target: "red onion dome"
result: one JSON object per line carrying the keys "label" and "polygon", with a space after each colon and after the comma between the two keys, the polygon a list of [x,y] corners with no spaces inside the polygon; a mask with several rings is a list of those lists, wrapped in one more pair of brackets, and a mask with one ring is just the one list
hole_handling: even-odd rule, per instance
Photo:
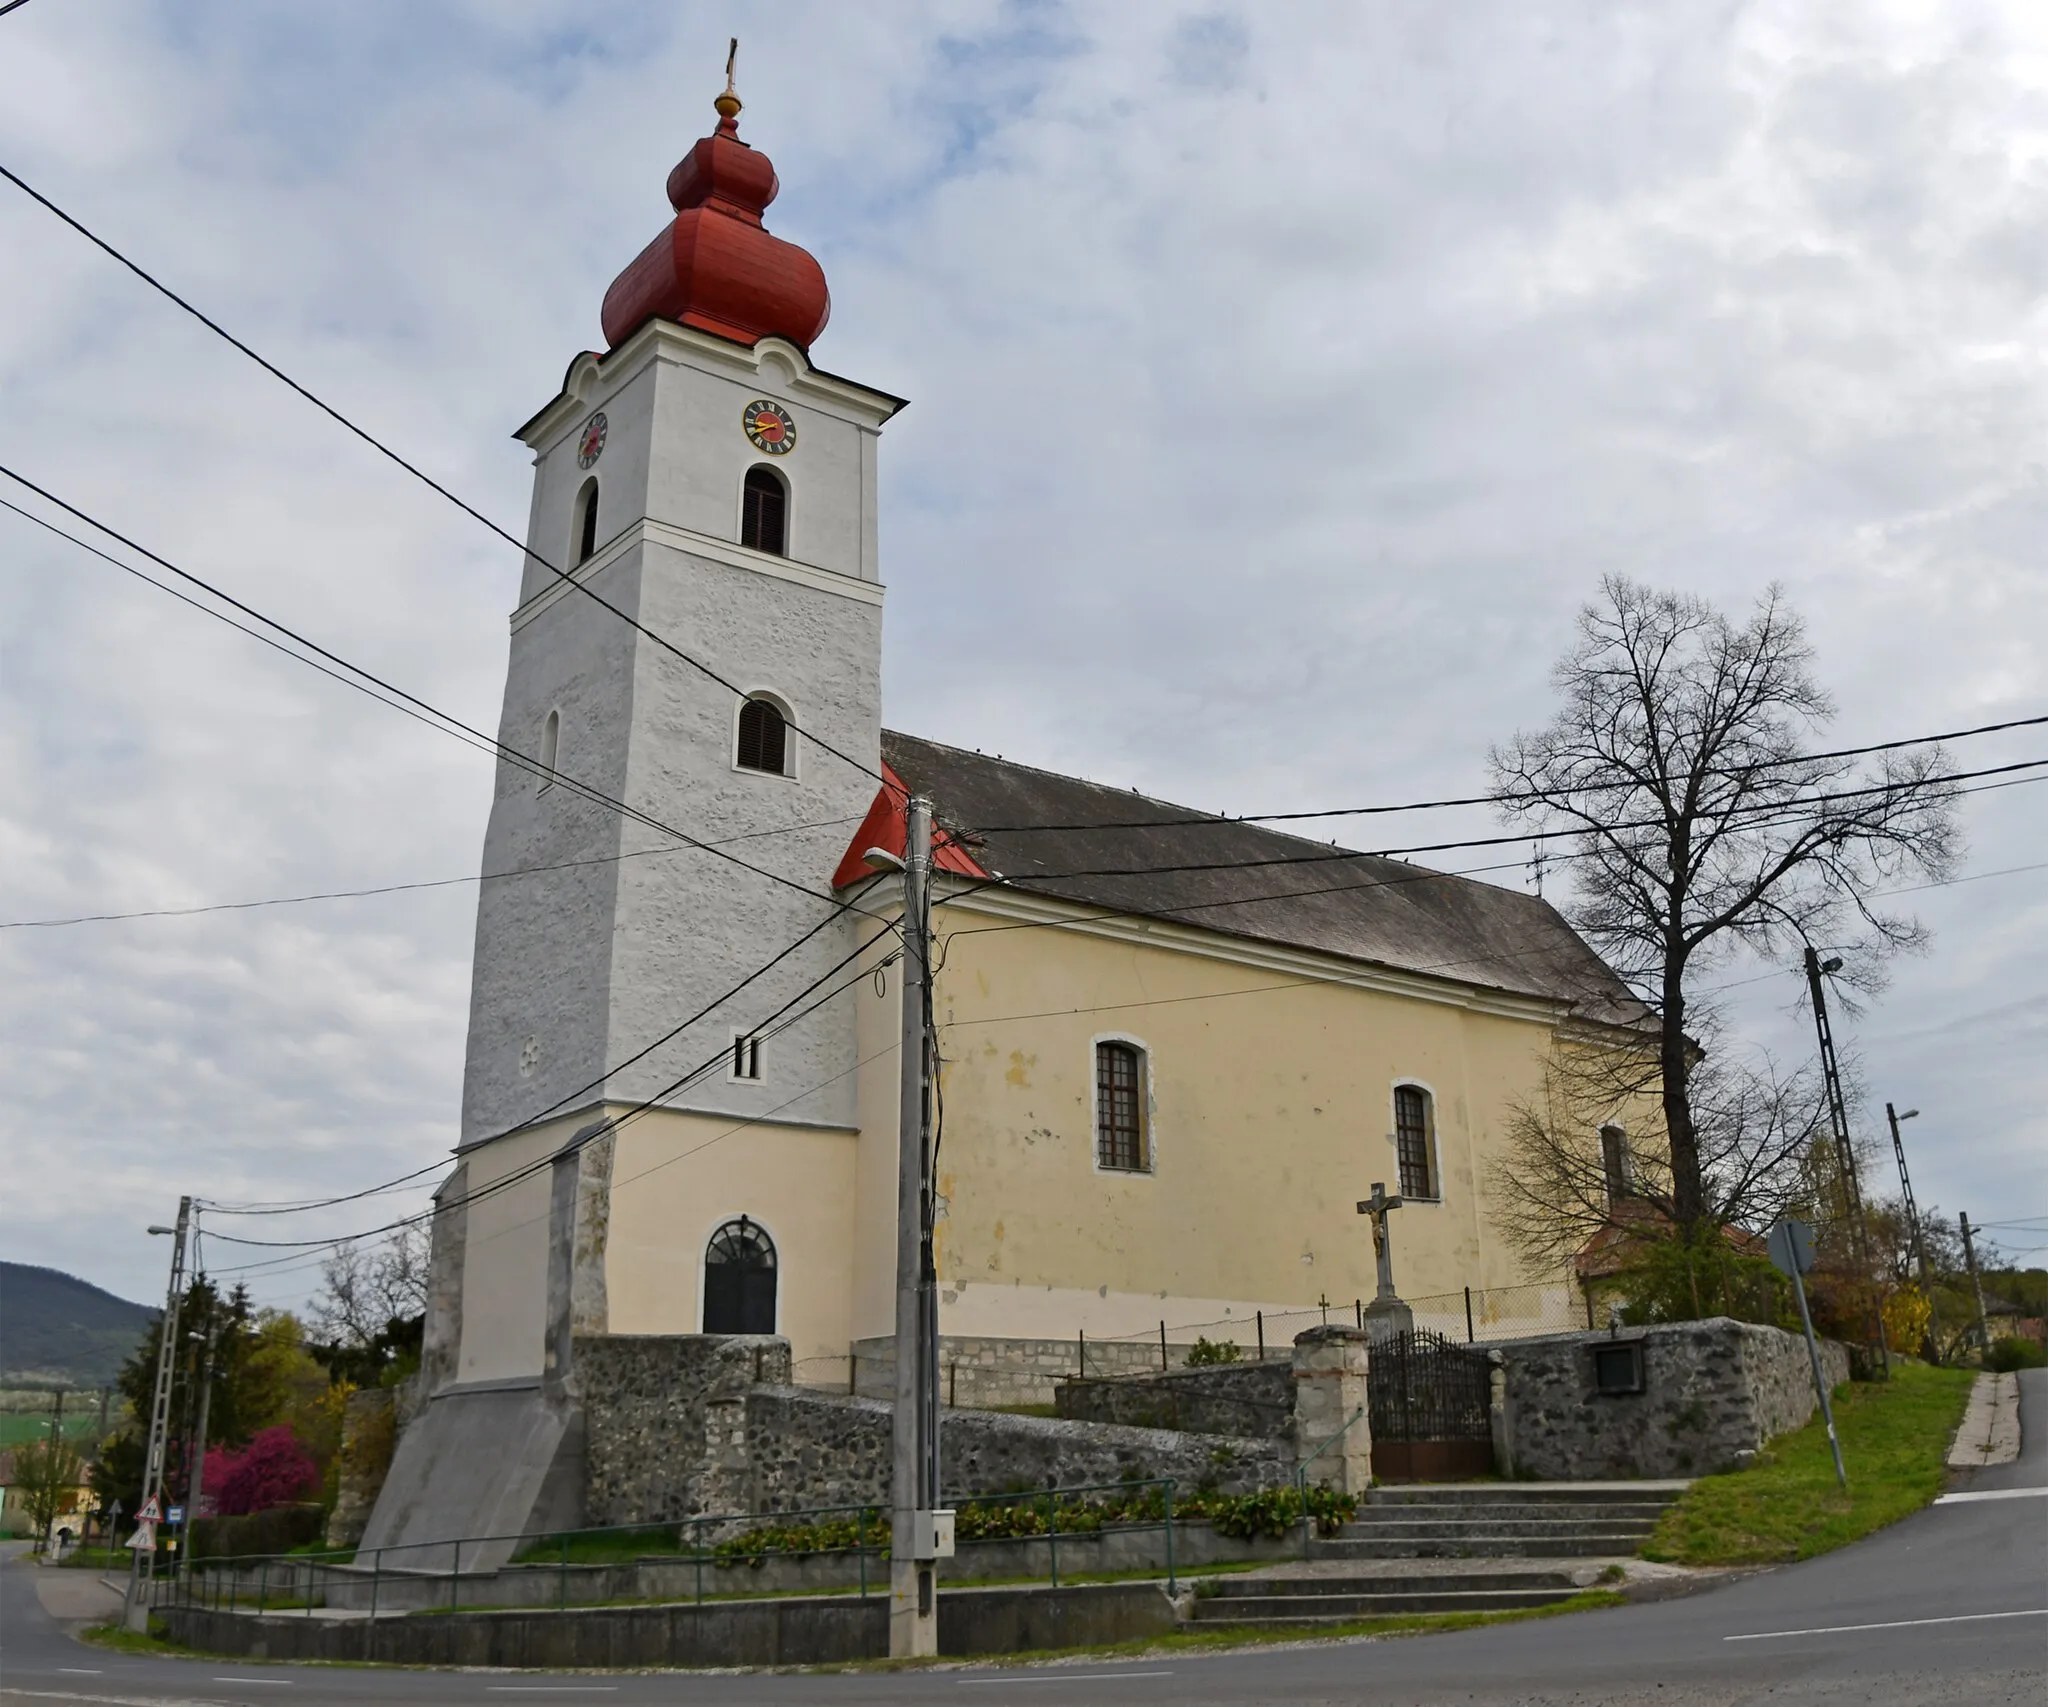
{"label": "red onion dome", "polygon": [[760,217],[780,188],[770,159],[738,139],[736,119],[742,105],[729,83],[715,103],[721,119],[713,134],[699,140],[668,177],[667,192],[677,217],[612,283],[602,305],[602,326],[610,347],[616,347],[652,317],[664,318],[751,346],[766,336],[779,336],[806,350],[830,318],[829,290],[820,265],[805,249],[767,233]]}

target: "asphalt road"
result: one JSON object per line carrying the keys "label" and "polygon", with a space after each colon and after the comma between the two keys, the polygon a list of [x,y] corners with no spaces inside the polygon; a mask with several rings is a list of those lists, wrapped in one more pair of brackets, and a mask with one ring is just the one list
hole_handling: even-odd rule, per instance
{"label": "asphalt road", "polygon": [[894,1703],[1216,1704],[1358,1702],[1381,1706],[1518,1703],[1579,1707],[1643,1703],[1688,1707],[1756,1702],[1917,1707],[1917,1703],[2048,1704],[2048,1370],[2021,1375],[2023,1444],[2019,1462],[1959,1477],[1956,1491],[2031,1494],[1939,1504],[1851,1548],[1674,1601],[1448,1635],[1313,1645],[1208,1656],[893,1674],[557,1675],[260,1666],[120,1657],[76,1644],[41,1611],[29,1565],[0,1568],[0,1701],[289,1703],[446,1704],[510,1707],[516,1702],[681,1703],[693,1707]]}

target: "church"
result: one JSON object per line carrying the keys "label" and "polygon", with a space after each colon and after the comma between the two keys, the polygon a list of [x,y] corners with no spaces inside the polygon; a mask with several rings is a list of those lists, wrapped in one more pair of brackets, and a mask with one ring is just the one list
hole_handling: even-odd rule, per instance
{"label": "church", "polygon": [[427,1374],[451,1393],[539,1385],[561,1335],[775,1334],[788,1340],[796,1382],[847,1391],[891,1343],[898,1130],[897,880],[865,853],[902,849],[906,792],[934,801],[940,1336],[961,1403],[1022,1395],[1050,1360],[1173,1356],[1194,1340],[1276,1340],[1374,1293],[1374,1242],[1354,1206],[1379,1181],[1404,1201],[1392,1228],[1399,1288],[1410,1299],[1516,1286],[1570,1297],[1570,1276],[1525,1273],[1488,1210],[1508,1120],[1559,1045],[1628,1026],[1639,1012],[1619,979],[1540,897],[1293,837],[882,726],[882,438],[905,399],[818,365],[830,298],[820,263],[762,222],[779,186],[770,159],[738,136],[739,100],[727,89],[716,124],[667,178],[672,218],[605,294],[602,352],[582,352],[518,436],[534,458],[528,550],[511,625],[499,765],[482,862],[460,1143],[436,1213]]}

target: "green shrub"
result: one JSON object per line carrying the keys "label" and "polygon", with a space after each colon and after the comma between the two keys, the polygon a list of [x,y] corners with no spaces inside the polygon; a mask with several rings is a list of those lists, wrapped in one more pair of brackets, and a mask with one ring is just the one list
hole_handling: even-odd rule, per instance
{"label": "green shrub", "polygon": [[1983,1367],[1989,1371],[2006,1373],[2048,1365],[2048,1350],[2032,1339],[2005,1337],[1993,1341],[1983,1360]]}
{"label": "green shrub", "polygon": [[321,1538],[324,1527],[324,1509],[316,1502],[273,1507],[253,1514],[199,1519],[192,1526],[192,1555],[195,1559],[258,1555],[277,1555],[291,1552]]}
{"label": "green shrub", "polygon": [[1186,1367],[1198,1367],[1224,1365],[1238,1362],[1241,1354],[1239,1346],[1233,1341],[1213,1341],[1199,1337],[1186,1356]]}

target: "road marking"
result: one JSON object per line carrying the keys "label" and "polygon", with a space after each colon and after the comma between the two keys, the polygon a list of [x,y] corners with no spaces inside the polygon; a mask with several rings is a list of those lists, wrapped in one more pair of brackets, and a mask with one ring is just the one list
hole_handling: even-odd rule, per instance
{"label": "road marking", "polygon": [[1938,1505],[2048,1496],[2048,1486],[1969,1491],[1940,1496],[1934,1503]]}
{"label": "road marking", "polygon": [[215,1676],[210,1681],[221,1683],[277,1687],[296,1687],[295,1683],[291,1680],[246,1675],[244,1676]]}
{"label": "road marking", "polygon": [[94,1676],[103,1675],[102,1671],[97,1669],[75,1668],[58,1668],[60,1673],[68,1675]]}
{"label": "road marking", "polygon": [[570,1693],[615,1692],[618,1686],[584,1685],[566,1685],[562,1686],[488,1686],[487,1692],[522,1693]]}
{"label": "road marking", "polygon": [[1129,1678],[1144,1678],[1167,1677],[1175,1675],[1171,1669],[1125,1671],[1116,1673],[1079,1674],[1057,1670],[1049,1670],[1042,1674],[1015,1675],[985,1678],[958,1678],[959,1683],[973,1685],[1090,1681],[1111,1681]]}
{"label": "road marking", "polygon": [[1723,1636],[1723,1641],[1744,1641],[1916,1627],[2031,1616],[2048,1617],[2048,1608],[1985,1613],[1859,1624],[1772,1632],[1751,1633]]}

